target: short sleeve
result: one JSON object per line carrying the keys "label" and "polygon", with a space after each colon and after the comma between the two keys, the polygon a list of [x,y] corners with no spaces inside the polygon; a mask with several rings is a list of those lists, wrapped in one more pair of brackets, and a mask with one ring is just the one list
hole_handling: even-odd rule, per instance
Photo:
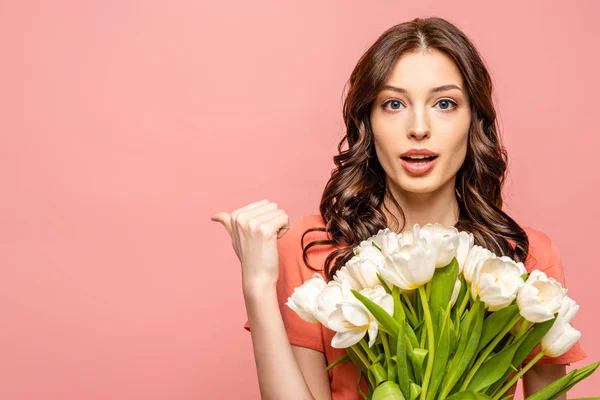
{"label": "short sleeve", "polygon": [[[546,268],[540,267],[541,271],[545,272],[547,276],[555,279],[560,282],[563,288],[567,288],[564,270],[562,263],[562,259],[555,244],[548,238],[549,241],[548,260]],[[539,363],[554,364],[564,364],[568,365],[575,362],[585,359],[587,356],[583,350],[579,340],[565,353],[558,357],[551,357],[544,355],[539,361]],[[533,358],[540,350],[539,344],[534,351],[528,356],[524,362],[524,365]],[[570,324],[576,328],[576,323],[577,317]]]}
{"label": "short sleeve", "polygon": [[[325,352],[322,328],[320,323],[310,323],[300,318],[286,303],[296,287],[300,286],[305,281],[312,278],[315,272],[303,263],[301,238],[305,230],[310,227],[307,223],[307,217],[304,217],[290,225],[288,232],[278,240],[279,262],[279,277],[277,285],[277,297],[282,318],[290,344],[313,349],[323,353]],[[247,320],[243,327],[250,332],[250,326]],[[305,244],[307,242],[308,233],[305,237]]]}

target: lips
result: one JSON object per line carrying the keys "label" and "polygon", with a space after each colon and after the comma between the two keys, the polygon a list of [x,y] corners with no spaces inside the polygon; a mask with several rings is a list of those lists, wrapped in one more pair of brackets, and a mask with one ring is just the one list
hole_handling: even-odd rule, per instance
{"label": "lips", "polygon": [[438,156],[438,154],[428,149],[424,148],[418,149],[414,148],[400,155],[400,157],[415,156],[420,156],[418,155],[427,156]]}
{"label": "lips", "polygon": [[410,173],[414,175],[423,175],[430,171],[436,165],[437,161],[437,157],[418,159],[408,159],[408,157],[401,157],[401,163],[405,170]]}

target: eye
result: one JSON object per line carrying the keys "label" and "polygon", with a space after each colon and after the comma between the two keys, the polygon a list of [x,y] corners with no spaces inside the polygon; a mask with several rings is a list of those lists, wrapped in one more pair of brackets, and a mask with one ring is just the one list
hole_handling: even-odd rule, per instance
{"label": "eye", "polygon": [[[398,106],[403,104],[398,100],[392,99],[385,101],[382,105],[382,107],[386,108],[386,105],[389,104],[393,105],[394,106]],[[392,108],[392,110],[397,110],[400,108]]]}
{"label": "eye", "polygon": [[[382,107],[388,110],[399,110],[401,105],[403,108],[403,104],[398,100],[394,99],[386,100],[382,105]],[[456,102],[449,99],[442,99],[435,104],[441,104],[441,110],[451,110],[459,105]],[[386,106],[390,105],[391,108]]]}
{"label": "eye", "polygon": [[[439,101],[435,104],[444,104],[448,106],[451,104],[455,106],[454,107],[455,109],[458,105],[457,103],[451,100],[447,99],[443,99]],[[440,109],[445,110],[449,110],[452,108],[445,108],[443,107]]]}

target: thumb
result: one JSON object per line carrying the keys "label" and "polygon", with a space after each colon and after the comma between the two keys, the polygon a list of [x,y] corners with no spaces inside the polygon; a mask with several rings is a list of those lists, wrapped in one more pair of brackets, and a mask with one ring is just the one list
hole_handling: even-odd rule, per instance
{"label": "thumb", "polygon": [[220,222],[225,228],[230,235],[231,235],[232,230],[231,225],[230,214],[226,212],[220,212],[211,216],[211,220],[213,221]]}

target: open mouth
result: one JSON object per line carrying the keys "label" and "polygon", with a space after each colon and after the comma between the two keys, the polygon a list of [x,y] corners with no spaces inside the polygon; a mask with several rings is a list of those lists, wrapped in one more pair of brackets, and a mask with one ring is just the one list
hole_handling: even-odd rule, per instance
{"label": "open mouth", "polygon": [[437,158],[439,156],[426,156],[428,157],[421,158],[401,157],[404,160],[416,166],[422,165],[426,165],[430,162]]}

